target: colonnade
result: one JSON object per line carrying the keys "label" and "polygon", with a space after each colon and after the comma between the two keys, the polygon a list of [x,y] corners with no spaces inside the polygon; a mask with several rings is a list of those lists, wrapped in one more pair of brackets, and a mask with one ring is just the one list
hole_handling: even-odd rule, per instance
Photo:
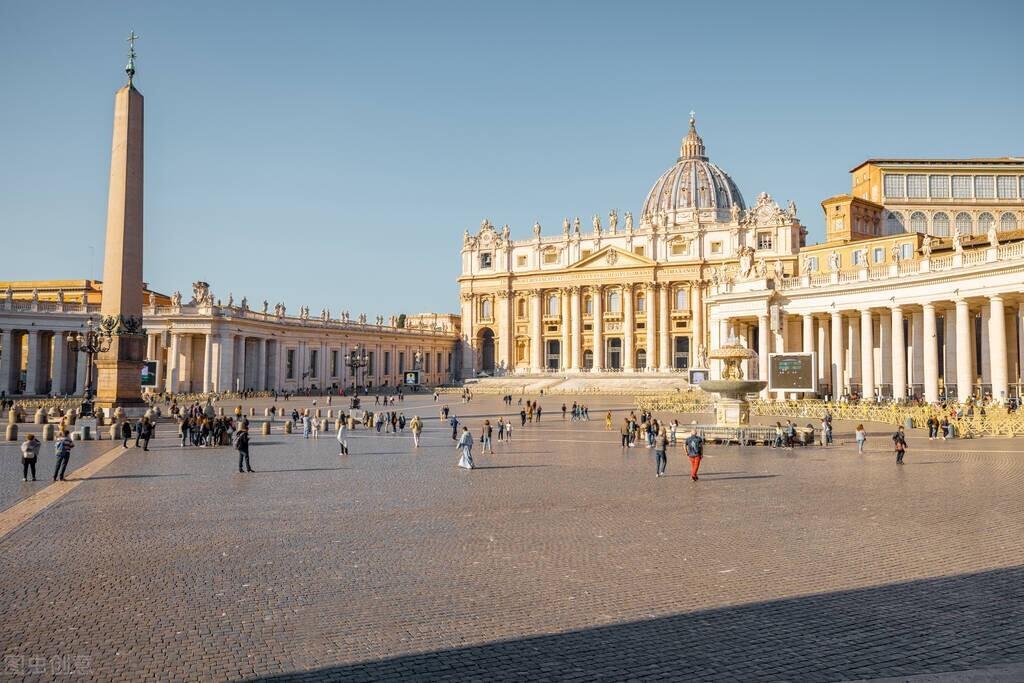
{"label": "colonnade", "polygon": [[712,328],[712,348],[721,337],[736,332],[740,342],[758,350],[758,360],[747,369],[751,376],[767,379],[769,352],[816,352],[819,393],[834,397],[845,396],[902,400],[916,397],[932,403],[943,399],[964,402],[973,397],[1004,401],[1012,396],[1019,396],[1024,377],[1024,312],[1020,302],[1003,293],[984,296],[908,303],[894,301],[884,306],[866,305],[856,310],[780,311],[775,329],[768,311],[755,320],[740,318],[719,320]]}
{"label": "colonnade", "polygon": [[62,329],[42,329],[33,325],[24,328],[4,327],[0,332],[0,390],[4,395],[27,394],[42,395],[53,394],[64,395],[84,392],[86,384],[86,360],[84,354],[71,352],[68,343],[68,336],[72,330]]}

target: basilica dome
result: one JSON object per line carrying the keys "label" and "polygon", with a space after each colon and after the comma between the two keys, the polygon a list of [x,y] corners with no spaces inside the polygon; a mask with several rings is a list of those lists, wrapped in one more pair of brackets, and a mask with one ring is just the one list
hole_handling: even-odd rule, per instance
{"label": "basilica dome", "polygon": [[695,118],[691,112],[689,130],[680,147],[680,155],[676,163],[659,177],[648,194],[643,207],[642,217],[647,222],[653,222],[656,217],[663,215],[675,217],[675,213],[699,209],[714,209],[723,212],[722,220],[735,208],[741,210],[746,208],[743,198],[733,180],[717,166],[708,160],[703,141],[697,133],[695,127]]}

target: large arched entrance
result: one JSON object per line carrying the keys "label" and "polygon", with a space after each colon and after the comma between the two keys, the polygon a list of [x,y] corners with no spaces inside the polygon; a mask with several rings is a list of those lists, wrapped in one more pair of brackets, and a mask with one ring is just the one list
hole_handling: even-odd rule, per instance
{"label": "large arched entrance", "polygon": [[493,375],[495,368],[495,336],[493,330],[488,327],[484,327],[478,333],[478,345],[481,361],[480,371]]}
{"label": "large arched entrance", "polygon": [[622,339],[618,338],[609,338],[606,342],[606,368],[613,370],[620,370],[623,364],[622,361]]}

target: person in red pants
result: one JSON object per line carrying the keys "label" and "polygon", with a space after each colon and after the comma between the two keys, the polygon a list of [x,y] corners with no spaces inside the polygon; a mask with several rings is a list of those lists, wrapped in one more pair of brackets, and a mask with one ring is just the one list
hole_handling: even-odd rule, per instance
{"label": "person in red pants", "polygon": [[699,436],[696,429],[692,429],[690,435],[685,442],[687,454],[690,460],[691,470],[691,481],[698,481],[698,472],[703,454],[703,438]]}

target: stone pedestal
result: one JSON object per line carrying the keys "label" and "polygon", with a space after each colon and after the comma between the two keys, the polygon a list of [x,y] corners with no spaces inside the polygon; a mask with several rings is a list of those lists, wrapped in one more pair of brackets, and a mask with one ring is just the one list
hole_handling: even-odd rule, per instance
{"label": "stone pedestal", "polygon": [[743,399],[719,397],[715,403],[715,422],[717,426],[739,427],[749,425],[749,402]]}
{"label": "stone pedestal", "polygon": [[141,377],[146,338],[141,335],[122,335],[113,335],[109,352],[98,355],[96,363],[98,372],[96,406],[106,409],[121,405],[126,409],[132,410],[141,408],[145,409],[146,405],[142,398]]}

